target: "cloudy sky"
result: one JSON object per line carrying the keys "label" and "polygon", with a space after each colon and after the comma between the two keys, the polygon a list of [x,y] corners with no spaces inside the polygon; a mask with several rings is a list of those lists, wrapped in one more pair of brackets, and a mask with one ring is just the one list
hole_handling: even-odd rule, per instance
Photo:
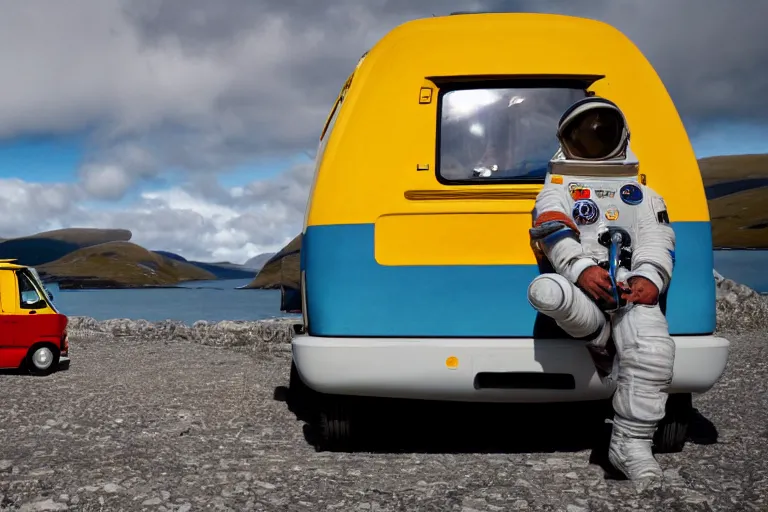
{"label": "cloudy sky", "polygon": [[[762,20],[768,19],[768,2],[744,0],[567,0],[563,1],[349,0],[0,0],[0,239],[63,227],[118,227],[133,230],[134,241],[148,248],[175,251],[189,258],[241,262],[259,253],[277,250],[300,231],[311,173],[311,160],[321,125],[342,83],[362,53],[391,28],[410,19],[462,10],[540,11],[573,14],[604,20],[618,27],[639,46],[659,72],[682,115],[698,156],[768,152],[768,49]],[[591,41],[584,51],[600,51]]]}

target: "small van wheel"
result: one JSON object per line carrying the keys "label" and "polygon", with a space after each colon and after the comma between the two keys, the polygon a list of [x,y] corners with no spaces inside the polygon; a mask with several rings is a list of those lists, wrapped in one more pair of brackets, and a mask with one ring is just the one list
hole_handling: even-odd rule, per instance
{"label": "small van wheel", "polygon": [[341,399],[334,397],[324,397],[318,420],[318,435],[315,446],[317,451],[338,450],[348,449],[352,442],[353,424],[349,408]]}
{"label": "small van wheel", "polygon": [[656,453],[677,453],[682,451],[686,442],[688,433],[688,429],[693,413],[692,398],[692,394],[686,393],[684,394],[670,394],[667,401],[666,408],[666,416],[659,424],[654,437],[654,445]]}
{"label": "small van wheel", "polygon": [[27,358],[27,367],[29,372],[34,375],[43,376],[48,375],[56,369],[60,357],[59,350],[52,345],[48,344],[40,344],[32,347],[29,352]]}

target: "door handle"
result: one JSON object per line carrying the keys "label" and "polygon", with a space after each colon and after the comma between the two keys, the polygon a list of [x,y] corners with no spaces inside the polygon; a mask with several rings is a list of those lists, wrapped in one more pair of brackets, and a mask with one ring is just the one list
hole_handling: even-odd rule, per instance
{"label": "door handle", "polygon": [[30,316],[31,315],[34,314],[38,313],[37,312],[33,310],[34,311],[29,311]]}

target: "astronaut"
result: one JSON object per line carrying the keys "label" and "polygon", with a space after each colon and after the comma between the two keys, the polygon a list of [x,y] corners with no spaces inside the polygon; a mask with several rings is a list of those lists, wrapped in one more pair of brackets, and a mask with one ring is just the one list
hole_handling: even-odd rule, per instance
{"label": "astronaut", "polygon": [[[551,160],[544,187],[536,199],[530,233],[532,246],[555,271],[537,276],[528,287],[528,300],[537,311],[551,318],[569,335],[586,342],[603,382],[617,385],[612,404],[615,413],[608,461],[630,479],[663,478],[662,470],[652,454],[652,440],[659,421],[664,418],[676,347],[669,334],[667,321],[659,306],[659,297],[668,289],[674,264],[675,239],[663,198],[638,179],[638,163],[629,145],[629,131],[623,114],[615,104],[603,98],[592,96],[576,102],[561,117],[557,132],[560,148]],[[616,356],[610,350],[612,341]]]}

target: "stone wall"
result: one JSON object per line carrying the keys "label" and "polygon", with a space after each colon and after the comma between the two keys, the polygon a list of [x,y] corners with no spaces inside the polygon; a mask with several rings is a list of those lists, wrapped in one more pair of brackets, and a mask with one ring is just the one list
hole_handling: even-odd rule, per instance
{"label": "stone wall", "polygon": [[754,290],[744,285],[725,278],[714,270],[714,275],[717,288],[717,331],[727,332],[765,331],[768,327],[768,297],[761,295]]}

